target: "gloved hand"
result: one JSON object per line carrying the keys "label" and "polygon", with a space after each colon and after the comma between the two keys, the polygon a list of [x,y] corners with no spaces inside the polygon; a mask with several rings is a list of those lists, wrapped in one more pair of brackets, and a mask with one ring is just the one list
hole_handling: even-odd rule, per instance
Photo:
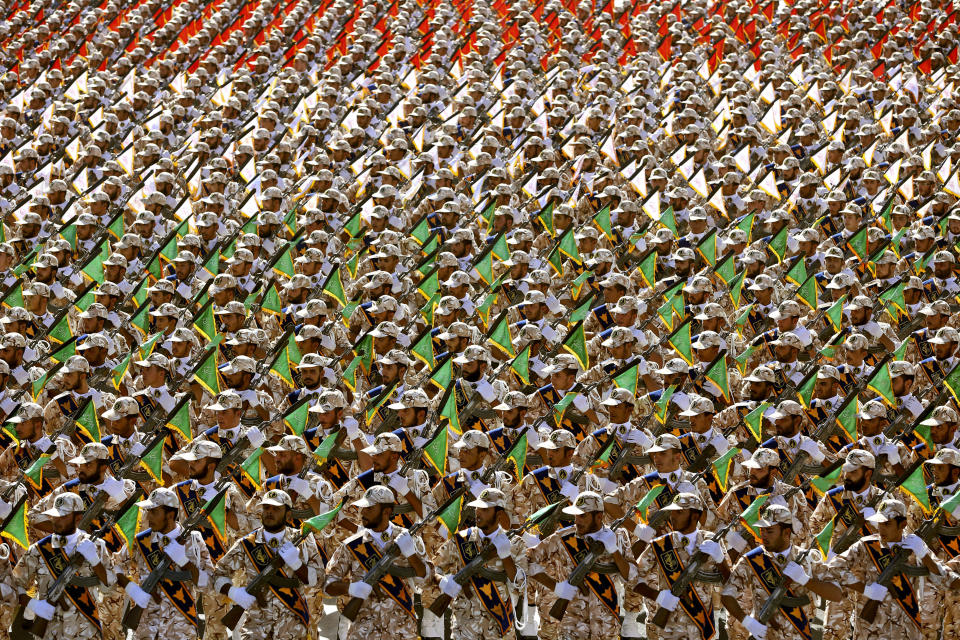
{"label": "gloved hand", "polygon": [[343,420],[343,425],[347,430],[347,438],[351,441],[355,439],[361,435],[358,421],[352,417],[348,417]]}
{"label": "gloved hand", "polygon": [[124,482],[120,479],[110,475],[104,477],[103,482],[99,485],[99,489],[106,492],[113,500],[122,501],[125,499]]}
{"label": "gloved hand", "polygon": [[235,586],[229,589],[228,593],[228,597],[234,602],[245,610],[251,608],[256,602],[256,597],[247,592],[244,588]]}
{"label": "gloved hand", "polygon": [[308,500],[312,495],[310,484],[307,480],[298,476],[294,476],[289,481],[288,486],[290,490],[294,491],[304,498]]}
{"label": "gloved hand", "polygon": [[802,566],[791,560],[784,568],[783,572],[785,576],[794,582],[800,585],[804,585],[809,581],[810,577]]}
{"label": "gloved hand", "polygon": [[807,453],[814,464],[818,464],[824,460],[824,455],[816,441],[808,438],[804,438],[800,445],[799,450]]}
{"label": "gloved hand", "polygon": [[28,603],[25,610],[32,612],[34,616],[48,621],[52,619],[55,613],[56,607],[43,599],[32,598]]}
{"label": "gloved hand", "polygon": [[182,567],[187,564],[188,560],[184,545],[170,540],[164,548],[164,551],[177,566]]}
{"label": "gloved hand", "polygon": [[887,443],[878,448],[878,455],[886,455],[888,462],[892,465],[896,465],[901,463],[900,453],[898,447],[893,443]]}
{"label": "gloved hand", "polygon": [[575,501],[575,500],[579,494],[578,488],[574,485],[568,482],[563,482],[560,489],[560,493],[571,500],[571,502]]}
{"label": "gloved hand", "polygon": [[396,543],[401,553],[404,557],[408,558],[416,553],[416,545],[414,540],[408,531],[403,531],[395,540]]}
{"label": "gloved hand", "polygon": [[151,595],[145,592],[137,583],[130,581],[125,588],[125,592],[138,607],[142,608],[146,608],[151,600]]}
{"label": "gloved hand", "polygon": [[875,582],[873,582],[866,585],[864,589],[864,595],[869,599],[881,602],[886,598],[889,592],[887,587]]}
{"label": "gloved hand", "polygon": [[644,542],[649,544],[656,536],[656,530],[648,525],[640,523],[636,528],[634,532],[637,537]]}
{"label": "gloved hand", "polygon": [[453,580],[452,576],[445,576],[440,580],[439,587],[441,592],[454,599],[458,597],[462,591],[462,587]]}
{"label": "gloved hand", "polygon": [[131,446],[129,450],[128,455],[134,457],[140,457],[145,452],[145,448],[143,444],[139,442],[134,442]]}
{"label": "gloved hand", "polygon": [[96,566],[100,564],[101,560],[96,544],[91,539],[85,539],[78,543],[76,551],[77,550],[91,566]]}
{"label": "gloved hand", "polygon": [[751,616],[747,616],[743,619],[742,624],[749,633],[758,640],[764,640],[767,632],[767,626],[762,624]]}
{"label": "gloved hand", "polygon": [[486,402],[491,403],[496,399],[496,393],[491,383],[485,379],[482,379],[476,383],[476,390]]}
{"label": "gloved hand", "polygon": [[869,506],[862,509],[861,514],[864,519],[871,517],[876,514],[876,510]]}
{"label": "gloved hand", "polygon": [[589,400],[586,395],[582,394],[578,394],[574,399],[572,403],[575,408],[582,413],[586,413],[590,408]]}
{"label": "gloved hand", "polygon": [[512,552],[510,540],[506,534],[501,530],[498,529],[496,533],[490,538],[490,540],[496,550],[497,554],[500,559],[504,559],[510,557]]}
{"label": "gloved hand", "polygon": [[713,540],[706,540],[701,544],[700,549],[716,563],[719,564],[723,562],[725,555],[720,544]]}
{"label": "gloved hand", "polygon": [[278,553],[284,561],[287,566],[293,571],[297,571],[303,564],[300,554],[300,550],[289,541],[283,543],[278,550]]}
{"label": "gloved hand", "polygon": [[535,547],[540,543],[540,538],[538,535],[526,532],[522,534],[522,538],[528,549]]}
{"label": "gloved hand", "polygon": [[632,428],[628,432],[625,440],[627,444],[637,445],[645,449],[652,445],[652,441],[648,435],[643,430],[636,428]]}
{"label": "gloved hand", "polygon": [[656,600],[656,604],[671,612],[675,611],[680,601],[681,600],[669,590],[665,589],[660,591]]}
{"label": "gloved hand", "polygon": [[741,553],[747,548],[747,541],[736,531],[730,531],[727,535],[725,539],[729,547],[735,550],[739,553]]}
{"label": "gloved hand", "polygon": [[356,582],[352,582],[348,588],[348,595],[352,597],[364,600],[368,598],[372,592],[373,588],[365,582],[360,581]]}
{"label": "gloved hand", "polygon": [[0,500],[0,519],[5,519],[9,515],[12,510],[12,505],[1,499]]}
{"label": "gloved hand", "polygon": [[396,492],[398,496],[404,496],[409,493],[408,482],[407,478],[396,472],[388,481],[388,486]]}
{"label": "gloved hand", "polygon": [[586,536],[589,538],[595,540],[603,545],[606,552],[611,554],[616,552],[618,549],[618,542],[616,533],[607,527],[603,527],[596,532]]}
{"label": "gloved hand", "polygon": [[562,581],[557,583],[554,589],[554,593],[560,598],[571,602],[576,596],[578,592],[578,589],[566,581]]}
{"label": "gloved hand", "polygon": [[45,453],[53,446],[53,442],[48,436],[44,435],[39,439],[37,441],[33,442],[33,446]]}
{"label": "gloved hand", "polygon": [[916,556],[918,560],[923,560],[929,553],[929,549],[924,541],[920,537],[915,534],[909,534],[904,536],[901,543],[903,547],[911,551]]}
{"label": "gloved hand", "polygon": [[259,447],[265,442],[265,438],[259,428],[255,427],[251,427],[245,434],[252,447],[255,448]]}

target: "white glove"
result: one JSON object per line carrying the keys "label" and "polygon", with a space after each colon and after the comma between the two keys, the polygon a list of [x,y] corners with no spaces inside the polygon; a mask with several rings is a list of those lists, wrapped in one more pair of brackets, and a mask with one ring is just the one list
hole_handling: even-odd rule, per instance
{"label": "white glove", "polygon": [[294,571],[298,570],[303,564],[300,555],[299,549],[287,540],[278,550],[278,553],[283,559],[287,566]]}
{"label": "white glove", "polygon": [[130,581],[125,588],[125,591],[132,601],[139,607],[145,609],[148,605],[151,599],[151,595],[145,592],[137,583]]}
{"label": "white glove", "polygon": [[124,491],[125,487],[123,480],[108,475],[104,478],[103,482],[99,485],[99,489],[106,492],[112,499],[119,501],[124,500],[126,496]]}
{"label": "white glove", "polygon": [[56,608],[44,599],[32,598],[28,603],[25,610],[32,612],[35,616],[49,621],[53,618]]}
{"label": "white glove", "polygon": [[914,553],[918,560],[923,560],[929,553],[929,549],[924,541],[920,537],[915,534],[908,534],[903,538],[901,543],[903,547]]}
{"label": "white glove", "polygon": [[298,476],[294,476],[289,481],[288,488],[294,491],[304,498],[307,499],[311,497],[313,493],[309,482]]}
{"label": "white glove", "polygon": [[351,441],[360,436],[359,423],[354,417],[346,417],[342,423],[347,431],[347,438]]}
{"label": "white glove", "polygon": [[45,453],[53,446],[53,441],[47,436],[45,435],[32,444],[33,446]]}
{"label": "white glove", "polygon": [[576,596],[578,592],[578,589],[570,584],[566,581],[563,581],[556,584],[554,592],[557,597],[571,602]]}
{"label": "white glove", "polygon": [[402,554],[405,558],[409,558],[416,553],[416,545],[414,540],[408,531],[403,531],[395,540],[396,543]]}
{"label": "white glove", "polygon": [[373,590],[372,586],[364,582],[360,581],[350,583],[348,590],[348,595],[354,598],[358,598],[364,600],[369,597]]}
{"label": "white glove", "polygon": [[799,450],[807,453],[814,464],[821,463],[824,459],[824,455],[816,441],[805,437],[801,443]]}
{"label": "white glove", "polygon": [[879,455],[886,455],[888,462],[892,465],[900,464],[901,460],[898,447],[895,444],[889,443],[880,447],[878,451]]}
{"label": "white glove", "polygon": [[128,455],[132,457],[140,457],[145,452],[145,448],[143,444],[139,442],[134,442],[131,446],[129,450]]}
{"label": "white glove", "polygon": [[634,531],[635,535],[642,541],[649,544],[656,536],[656,530],[648,525],[640,523]]}
{"label": "white glove", "polygon": [[616,533],[607,527],[602,527],[601,529],[594,533],[586,535],[589,538],[595,540],[603,545],[606,552],[612,554],[618,551],[618,542]]}
{"label": "white glove", "polygon": [[251,427],[245,434],[250,444],[254,448],[258,448],[265,442],[265,438],[259,428],[255,427]]}
{"label": "white glove", "polygon": [[784,567],[783,574],[794,582],[800,585],[804,585],[809,581],[810,577],[804,569],[804,568],[792,560]]}
{"label": "white glove", "polygon": [[396,472],[388,481],[388,487],[394,490],[398,496],[406,496],[409,492],[408,482],[407,478]]}
{"label": "white glove", "polygon": [[188,560],[184,545],[181,544],[175,541],[171,541],[163,548],[166,554],[177,566],[182,567],[187,564]]}
{"label": "white glove", "polygon": [[253,606],[256,602],[256,597],[248,593],[244,588],[235,586],[229,589],[228,593],[228,597],[234,602],[242,608],[246,610]]}
{"label": "white glove", "polygon": [[491,403],[496,399],[496,393],[491,383],[485,379],[482,379],[476,383],[476,390],[486,402]]}
{"label": "white glove", "polygon": [[445,576],[440,580],[439,587],[441,592],[454,599],[458,597],[462,591],[462,587],[454,581],[451,576]]}
{"label": "white glove", "polygon": [[584,394],[578,394],[574,399],[572,403],[575,408],[582,413],[589,411],[590,405],[588,399]]}
{"label": "white glove", "polygon": [[754,637],[758,640],[764,640],[767,632],[767,626],[762,624],[751,616],[745,616],[742,622],[743,627]]}
{"label": "white glove", "polygon": [[747,540],[736,531],[732,531],[727,534],[725,539],[730,547],[740,553],[741,553],[747,548]]}
{"label": "white glove", "polygon": [[570,498],[571,502],[575,500],[579,494],[578,488],[569,482],[565,482],[561,485],[560,492],[564,497]]}
{"label": "white glove", "polygon": [[888,588],[875,582],[873,582],[866,585],[864,589],[864,595],[869,599],[881,602],[888,596]]}
{"label": "white glove", "polygon": [[490,539],[491,542],[496,550],[497,554],[500,559],[504,559],[510,557],[512,552],[510,540],[502,530],[498,530]]}
{"label": "white glove", "polygon": [[77,550],[91,566],[96,566],[100,564],[101,560],[96,544],[91,539],[85,539],[78,543],[76,551]]}
{"label": "white glove", "polygon": [[523,540],[528,549],[536,547],[540,542],[540,538],[538,535],[527,532],[521,535]]}
{"label": "white glove", "polygon": [[705,540],[700,546],[700,550],[711,558],[715,563],[719,564],[723,562],[724,554],[720,544],[713,540]]}
{"label": "white glove", "polygon": [[669,590],[661,590],[656,600],[656,604],[671,612],[675,610],[681,600]]}
{"label": "white glove", "polygon": [[12,510],[12,506],[7,502],[0,499],[0,519],[5,519],[9,514]]}
{"label": "white glove", "polygon": [[861,515],[862,515],[864,519],[870,518],[872,516],[876,514],[876,511],[871,507],[866,507],[861,511]]}
{"label": "white glove", "polygon": [[627,444],[637,445],[644,448],[648,448],[648,445],[653,444],[650,438],[642,429],[632,428],[628,432],[625,440]]}

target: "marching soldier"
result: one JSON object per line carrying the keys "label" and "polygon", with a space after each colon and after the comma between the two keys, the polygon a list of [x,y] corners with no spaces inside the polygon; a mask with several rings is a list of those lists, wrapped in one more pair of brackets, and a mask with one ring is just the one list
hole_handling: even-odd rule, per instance
{"label": "marching soldier", "polygon": [[[281,490],[275,489],[266,492],[259,503],[261,526],[237,540],[215,567],[213,583],[214,589],[245,610],[245,616],[239,628],[239,637],[243,640],[263,639],[274,640],[297,640],[306,637],[311,626],[309,610],[302,590],[324,582],[324,568],[312,534],[303,539],[298,546],[293,543],[298,536],[296,529],[287,526],[292,505],[289,495]],[[275,563],[275,559],[283,560],[275,574],[255,593],[250,592],[251,581]],[[238,573],[245,578],[238,582],[233,581]]]}
{"label": "marching soldier", "polygon": [[[812,637],[816,596],[833,601],[841,600],[842,593],[830,569],[823,563],[817,550],[800,550],[795,547],[793,533],[797,520],[792,511],[785,505],[771,503],[753,525],[760,530],[762,544],[744,554],[735,564],[729,578],[723,586],[721,599],[727,612],[743,626],[747,633],[758,640],[778,640],[782,639],[803,640]],[[788,584],[787,597],[806,602],[791,604],[781,603],[772,617],[765,624],[756,619],[772,594],[781,584]]]}
{"label": "marching soldier", "polygon": [[[845,590],[863,594],[856,610],[862,614],[852,616],[853,638],[857,640],[886,637],[894,628],[898,637],[907,640],[917,640],[922,637],[922,625],[920,615],[920,581],[909,568],[923,568],[931,574],[927,579],[935,582],[942,578],[942,571],[924,540],[915,534],[905,534],[907,511],[902,501],[888,498],[879,504],[875,512],[865,520],[875,527],[878,533],[865,536],[831,561],[830,566]],[[903,570],[894,574],[893,579],[885,583],[878,582],[879,577],[898,554],[904,556]],[[860,609],[869,602],[876,602],[877,611],[873,620],[865,620]]]}
{"label": "marching soldier", "polygon": [[[492,640],[507,637],[513,624],[514,616],[509,587],[516,584],[518,576],[517,558],[522,560],[524,547],[522,541],[516,538],[512,541],[499,523],[507,515],[506,494],[497,488],[487,488],[465,506],[476,509],[476,525],[460,529],[438,549],[436,560],[440,591],[453,599],[452,608],[451,640]],[[481,552],[488,543],[493,547],[494,555],[484,563],[484,568],[473,576],[462,586],[453,580],[454,575]]]}
{"label": "marching soldier", "polygon": [[[435,503],[440,504],[465,483],[471,496],[477,497],[489,487],[505,493],[511,490],[514,484],[512,475],[506,471],[498,470],[485,479],[490,456],[491,441],[488,435],[476,430],[468,430],[463,433],[460,438],[453,446],[461,469],[443,477],[433,488]],[[497,512],[503,514],[500,524],[509,527],[511,515],[515,513],[512,505],[505,497],[503,507]],[[470,511],[466,510],[461,519],[461,526],[465,528],[474,524]]]}
{"label": "marching soldier", "polygon": [[[678,595],[671,590],[697,551],[707,556],[701,570],[710,571],[719,567],[725,577],[728,573],[720,541],[712,540],[712,535],[700,526],[705,506],[700,496],[690,492],[682,492],[675,495],[669,504],[661,509],[669,515],[672,530],[661,536],[653,538],[637,559],[638,577],[632,588],[657,606],[651,608],[648,604],[647,637],[667,639],[698,638],[708,640],[716,634],[712,599],[717,588],[704,582],[692,581],[687,591]],[[670,613],[662,628],[653,623],[654,612],[662,609]]]}
{"label": "marching soldier", "polygon": [[[620,603],[618,582],[628,580],[630,576],[630,567],[626,559],[629,544],[626,532],[621,530],[615,531],[604,525],[604,508],[602,495],[592,491],[585,491],[576,496],[571,505],[564,508],[564,513],[574,517],[574,525],[559,530],[545,538],[527,552],[529,577],[546,587],[539,603],[542,635],[560,640],[588,639],[593,640],[608,640],[618,637],[620,630]],[[599,548],[600,554],[595,566],[596,570],[589,572],[582,584],[572,585],[567,579],[586,554],[592,548]],[[550,611],[557,599],[567,600],[569,604],[565,615],[559,620],[552,617]]]}
{"label": "marching soldier", "polygon": [[[56,497],[42,514],[50,523],[51,534],[32,544],[14,568],[13,576],[25,620],[47,625],[42,640],[68,637],[89,640],[102,637],[103,619],[97,603],[96,591],[111,587],[115,582],[114,570],[104,541],[76,528],[87,506],[77,493],[65,492]],[[76,575],[69,581],[60,599],[52,602],[47,599],[48,590],[73,561],[82,563]]]}
{"label": "marching soldier", "polygon": [[[186,532],[178,522],[181,507],[173,490],[161,487],[153,490],[148,498],[137,503],[144,513],[147,528],[137,534],[132,548],[124,544],[114,556],[114,566],[118,568],[117,585],[122,587],[131,601],[144,610],[139,626],[134,630],[134,637],[140,640],[193,640],[201,635],[202,628],[197,605],[201,588],[208,585],[214,570],[207,547],[199,530]],[[146,592],[140,585],[157,567],[164,556],[168,557],[171,563],[152,593]],[[128,567],[134,571],[128,574],[118,572]]]}
{"label": "marching soldier", "polygon": [[[389,487],[376,485],[367,489],[360,500],[351,505],[360,509],[360,530],[336,548],[327,567],[325,589],[328,595],[339,598],[341,606],[350,598],[359,598],[363,601],[356,618],[350,625],[345,640],[368,640],[372,638],[409,638],[417,636],[417,617],[414,607],[415,579],[431,579],[433,570],[425,554],[425,547],[419,537],[410,534],[407,528],[393,524],[394,493]],[[381,559],[385,550],[392,543],[397,545],[400,557],[375,585],[363,581],[368,569]]]}

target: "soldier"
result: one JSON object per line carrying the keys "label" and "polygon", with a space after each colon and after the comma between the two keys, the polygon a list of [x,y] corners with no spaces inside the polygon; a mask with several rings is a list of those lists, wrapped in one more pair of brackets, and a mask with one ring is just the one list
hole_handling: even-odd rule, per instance
{"label": "soldier", "polygon": [[[706,506],[696,493],[680,492],[662,510],[669,514],[672,530],[652,540],[637,558],[638,577],[632,589],[656,603],[657,609],[648,608],[647,638],[700,638],[708,640],[716,634],[713,611],[713,598],[716,588],[702,582],[692,581],[687,592],[678,597],[670,590],[698,551],[705,555],[704,571],[719,568],[723,575],[729,575],[720,541],[713,540],[711,534],[699,526]],[[654,610],[664,608],[669,614],[662,630],[653,624]]]}
{"label": "soldier", "polygon": [[[367,640],[371,638],[392,637],[404,638],[417,636],[417,617],[414,607],[415,579],[426,580],[432,578],[433,570],[425,554],[425,547],[419,537],[410,534],[407,528],[393,524],[394,493],[388,487],[376,485],[367,489],[360,499],[351,504],[360,510],[360,530],[336,548],[327,567],[325,589],[327,594],[340,599],[339,604],[343,606],[347,597],[362,599],[363,603],[345,636],[347,640]],[[378,583],[371,585],[364,581],[367,570],[381,558],[385,550],[392,542],[397,545],[401,557],[394,561],[392,570],[387,572]]]}
{"label": "soldier", "polygon": [[247,503],[247,510],[251,511],[258,504],[263,492],[274,489],[284,490],[291,498],[294,506],[291,510],[291,523],[298,527],[301,521],[327,511],[331,508],[333,492],[329,482],[314,470],[305,471],[305,467],[313,454],[301,437],[294,435],[287,435],[280,440],[279,444],[266,448],[266,452],[272,454],[277,474],[263,481],[261,491]]}
{"label": "soldier", "polygon": [[[741,624],[750,635],[759,640],[802,639],[811,637],[816,595],[831,601],[841,600],[842,593],[830,569],[821,561],[817,550],[798,550],[794,545],[794,530],[796,519],[793,512],[785,505],[770,503],[754,525],[761,533],[761,545],[745,553],[736,563],[722,590],[721,600],[728,613]],[[790,606],[782,604],[766,624],[760,623],[756,617],[778,585],[789,581],[788,598],[806,598],[806,604]]]}
{"label": "soldier", "polygon": [[[636,403],[636,397],[629,389],[617,389],[613,390],[601,404],[607,408],[610,422],[605,427],[594,431],[577,445],[573,460],[576,465],[582,467],[590,464],[596,454],[609,444],[611,448],[609,458],[612,462],[618,458],[626,445],[630,445],[631,451],[645,452],[653,443],[653,437],[649,430],[642,426],[633,424],[632,417]],[[620,482],[629,482],[643,473],[634,464],[625,464],[621,474],[614,480]],[[609,467],[598,470],[598,475],[606,477],[609,471]],[[614,442],[610,444],[608,438],[613,438]]]}
{"label": "soldier", "polygon": [[878,610],[873,621],[866,620],[860,615],[853,617],[853,637],[857,640],[885,637],[894,628],[899,638],[914,640],[923,637],[919,606],[920,592],[919,579],[904,571],[895,575],[893,580],[883,585],[876,580],[902,549],[906,554],[904,558],[906,564],[915,567],[919,564],[930,572],[929,580],[936,581],[942,573],[939,563],[935,560],[924,540],[915,534],[904,534],[907,521],[906,507],[901,501],[888,498],[878,505],[876,512],[865,519],[879,531],[861,539],[831,561],[830,567],[839,578],[841,588],[862,594],[861,606],[871,601],[877,603]]}
{"label": "soldier", "polygon": [[[42,515],[48,519],[53,533],[32,544],[14,568],[13,576],[25,620],[45,621],[46,629],[42,636],[43,640],[68,637],[86,640],[102,637],[103,622],[97,603],[96,591],[111,587],[115,582],[114,570],[104,541],[76,528],[86,508],[82,499],[75,493],[65,492],[56,497]],[[59,600],[50,602],[46,593],[73,560],[76,555],[82,564]]]}
{"label": "soldier", "polygon": [[[309,611],[303,592],[304,587],[311,587],[324,582],[324,568],[312,534],[303,539],[298,546],[293,543],[297,537],[297,530],[287,526],[292,504],[289,494],[277,488],[265,493],[259,503],[261,526],[237,540],[217,564],[214,574],[213,588],[247,611],[238,631],[240,639],[298,640],[306,636],[311,626]],[[248,591],[251,581],[274,564],[275,557],[283,562],[262,589],[254,593]],[[246,587],[233,581],[238,573],[244,575]]]}
{"label": "soldier", "polygon": [[[136,605],[144,609],[139,625],[134,631],[134,638],[146,640],[191,640],[199,636],[202,630],[197,605],[200,594],[199,589],[209,583],[214,568],[201,533],[197,529],[186,533],[179,523],[180,504],[173,490],[161,487],[152,491],[147,499],[136,503],[144,513],[148,528],[138,533],[133,548],[123,545],[113,558],[114,566],[134,569],[130,574],[118,573],[117,583]],[[141,587],[142,583],[158,566],[164,555],[169,558],[171,564],[164,572],[164,577],[156,586],[152,593],[148,593]]]}
{"label": "soldier", "polygon": [[[464,432],[460,438],[453,446],[461,469],[443,477],[433,488],[434,501],[439,505],[461,486],[466,485],[471,496],[477,497],[489,487],[505,493],[511,490],[514,484],[512,475],[506,471],[499,470],[491,474],[489,478],[484,477],[488,471],[486,465],[490,462],[489,453],[491,446],[490,436],[477,430],[469,430]],[[514,512],[512,503],[507,502],[505,497],[503,508],[498,513],[503,513],[503,519],[500,524],[509,527],[511,516]],[[461,526],[465,528],[474,524],[471,512],[467,509],[461,520]]]}
{"label": "soldier", "polygon": [[[620,630],[618,582],[630,578],[630,567],[625,557],[628,552],[628,540],[625,530],[614,531],[603,524],[604,512],[603,498],[597,492],[585,491],[577,495],[571,505],[564,508],[564,513],[574,517],[574,526],[566,527],[548,536],[527,552],[529,576],[546,587],[539,602],[541,624],[544,637],[555,637],[559,640],[587,639],[592,640],[607,640],[618,637]],[[588,573],[582,584],[572,585],[566,580],[587,552],[594,548],[599,548],[600,554],[595,566],[597,570]],[[548,612],[559,597],[569,602],[566,614],[561,620],[554,620]]]}
{"label": "soldier", "polygon": [[[512,626],[514,617],[510,594],[511,587],[516,587],[518,569],[515,557],[523,558],[523,542],[516,538],[512,541],[499,523],[508,515],[505,492],[495,488],[487,488],[465,506],[476,509],[475,526],[465,527],[458,531],[438,549],[436,560],[440,591],[453,598],[452,608],[451,640],[492,640],[506,637]],[[453,580],[454,575],[480,553],[487,544],[492,545],[496,557],[484,562],[483,571],[475,574],[462,586]]]}
{"label": "soldier", "polygon": [[4,478],[11,478],[26,470],[44,454],[51,456],[48,462],[49,466],[41,478],[40,486],[32,488],[41,498],[49,494],[53,489],[58,479],[66,478],[71,473],[66,463],[76,455],[76,446],[67,435],[58,435],[53,441],[44,431],[43,409],[38,403],[24,402],[18,412],[8,422],[14,425],[17,438],[8,445],[0,456],[0,469]]}

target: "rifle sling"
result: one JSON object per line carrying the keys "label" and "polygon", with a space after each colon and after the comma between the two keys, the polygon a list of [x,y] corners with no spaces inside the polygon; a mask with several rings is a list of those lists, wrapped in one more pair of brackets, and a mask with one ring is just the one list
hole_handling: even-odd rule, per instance
{"label": "rifle sling", "polygon": [[394,577],[405,579],[416,577],[416,572],[412,567],[408,567],[392,565],[387,568],[386,573]]}
{"label": "rifle sling", "polygon": [[95,574],[92,576],[75,576],[70,579],[68,583],[69,585],[87,588],[94,587],[100,585],[100,581]]}
{"label": "rifle sling", "polygon": [[937,535],[942,536],[955,537],[960,536],[960,526],[952,526],[940,525],[937,529]]}
{"label": "rifle sling", "polygon": [[269,585],[281,588],[297,589],[303,585],[300,580],[294,577],[288,577],[277,575],[272,575],[267,581]]}
{"label": "rifle sling", "polygon": [[486,567],[482,567],[477,572],[477,576],[494,582],[505,583],[507,580],[507,574],[503,571],[497,571]]}

